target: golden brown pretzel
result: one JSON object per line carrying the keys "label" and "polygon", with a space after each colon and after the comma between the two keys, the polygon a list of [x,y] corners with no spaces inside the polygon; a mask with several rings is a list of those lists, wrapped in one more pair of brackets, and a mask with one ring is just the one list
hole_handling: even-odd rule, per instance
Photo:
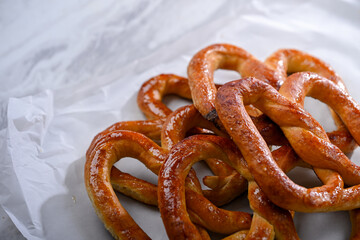
{"label": "golden brown pretzel", "polygon": [[[283,173],[274,161],[270,151],[252,123],[244,108],[245,104],[253,104],[280,126],[292,146],[299,156],[305,161],[320,167],[335,169],[341,173],[347,183],[358,183],[357,174],[345,168],[349,166],[355,167],[339,149],[330,143],[323,128],[305,111],[301,107],[281,95],[268,84],[253,78],[246,78],[226,84],[220,90],[217,95],[216,106],[220,119],[247,161],[249,168],[256,181],[269,198],[276,204],[284,208],[303,212],[337,210],[348,210],[360,207],[360,189],[359,185],[344,189],[340,175],[333,171],[317,169],[316,173],[325,185],[319,187],[308,189],[295,184]],[[320,91],[313,86],[312,93],[320,94],[316,96],[319,100],[327,102],[340,116],[349,129],[355,139],[359,138],[358,131],[354,126],[358,125],[359,117],[359,108],[347,93],[327,79],[327,89],[333,92],[327,92],[326,96],[333,96],[326,99],[321,99],[321,93],[325,90]],[[331,105],[333,100],[340,103],[345,107]],[[321,164],[315,163],[314,159],[318,160]]]}
{"label": "golden brown pretzel", "polygon": [[[191,222],[186,209],[184,184],[186,175],[188,174],[189,170],[194,163],[201,160],[214,157],[225,161],[230,165],[242,173],[248,179],[252,179],[251,175],[247,170],[246,162],[242,159],[241,154],[234,144],[228,139],[216,136],[195,135],[187,138],[172,148],[170,153],[160,172],[158,184],[159,207],[167,233],[170,239],[202,239],[195,227]],[[277,207],[268,201],[265,195],[260,194],[261,189],[257,188],[255,183],[252,182],[249,193],[249,197],[250,203],[258,215],[259,214],[264,215],[269,218],[271,222],[274,226],[278,227],[279,235],[284,237],[284,239],[297,239],[297,237],[290,213]],[[262,228],[258,225],[254,229],[250,229],[249,235],[253,234],[257,235]],[[262,235],[262,237],[271,236],[271,230],[269,235]]]}
{"label": "golden brown pretzel", "polygon": [[148,119],[162,118],[166,117],[173,111],[166,106],[166,105],[162,103],[162,100],[165,95],[174,94],[184,98],[191,99],[191,95],[190,90],[188,84],[188,79],[172,74],[161,74],[150,79],[143,84],[140,89],[138,93],[137,100],[139,107]]}
{"label": "golden brown pretzel", "polygon": [[[85,181],[87,190],[90,198],[98,215],[105,225],[115,238],[120,239],[149,239],[146,235],[121,205],[118,200],[110,184],[110,171],[114,163],[123,157],[132,157],[137,159],[146,165],[146,167],[156,174],[161,166],[163,161],[167,154],[162,148],[143,135],[135,132],[127,131],[114,131],[106,134],[102,138],[98,140],[93,150],[88,152],[85,168]],[[233,232],[250,227],[251,216],[249,214],[240,212],[231,212],[217,208],[202,195],[200,185],[193,176],[187,183],[188,207],[194,221],[215,232],[226,233]],[[124,183],[117,184],[115,177],[112,184],[125,188],[125,193],[132,197],[139,195],[134,198],[142,201],[149,196],[150,199],[146,199],[147,203],[154,204],[154,185],[146,183],[148,196],[144,196],[142,191],[127,187],[131,183],[140,186],[144,186],[144,182],[130,175],[125,175],[131,180],[122,185]],[[111,176],[116,177],[117,173],[112,170]],[[120,176],[121,181],[127,180],[123,176]],[[124,188],[119,190],[124,193]]]}

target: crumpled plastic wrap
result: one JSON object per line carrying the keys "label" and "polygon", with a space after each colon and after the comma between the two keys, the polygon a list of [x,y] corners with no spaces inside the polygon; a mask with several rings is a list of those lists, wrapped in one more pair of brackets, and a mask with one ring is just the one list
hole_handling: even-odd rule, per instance
{"label": "crumpled plastic wrap", "polygon": [[[51,12],[55,14],[56,6],[49,6],[50,13],[44,12],[44,17],[51,20],[48,25],[37,23],[42,32],[17,53],[13,51],[5,72],[9,79],[4,90],[11,94],[24,97],[10,98],[7,103],[7,110],[2,119],[7,125],[0,133],[0,147],[2,155],[0,163],[0,203],[22,234],[29,239],[112,239],[95,213],[85,190],[83,175],[86,150],[95,134],[117,121],[145,119],[136,104],[137,91],[144,81],[160,73],[173,73],[185,76],[188,62],[196,51],[213,43],[230,43],[240,46],[262,60],[279,48],[296,48],[307,52],[329,63],[341,76],[354,99],[360,102],[360,4],[356,1],[265,1],[255,0],[251,1],[214,1],[210,2],[190,1],[173,2],[167,1],[155,1],[150,4],[144,1],[88,3],[63,6],[64,14],[51,18]],[[350,221],[347,212],[330,213],[295,213],[295,223],[301,239],[347,239],[350,235]],[[160,215],[156,208],[143,205],[119,194],[120,201],[149,236],[154,239],[167,239]],[[135,160],[123,159],[117,166],[156,184],[156,177]],[[316,101],[307,101],[306,107],[328,130],[332,128],[332,122],[325,106]],[[308,186],[319,184],[313,174],[306,171],[301,173],[295,171],[290,175],[299,182]],[[239,200],[228,209],[248,208],[246,200]],[[223,75],[229,80],[239,78],[235,75],[219,72],[216,76],[219,81]],[[360,152],[356,151],[351,158],[360,164]],[[168,103],[173,107],[185,103],[175,100]],[[29,10],[41,16],[34,6]]]}

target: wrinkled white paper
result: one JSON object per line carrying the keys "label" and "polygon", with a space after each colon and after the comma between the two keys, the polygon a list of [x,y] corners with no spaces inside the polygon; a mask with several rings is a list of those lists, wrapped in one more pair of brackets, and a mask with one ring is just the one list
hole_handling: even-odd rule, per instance
{"label": "wrinkled white paper", "polygon": [[[94,135],[116,121],[145,119],[136,104],[137,91],[144,81],[160,73],[173,73],[185,76],[188,63],[194,53],[207,45],[222,42],[238,45],[262,60],[279,48],[295,48],[305,51],[326,61],[342,76],[352,96],[360,103],[360,40],[360,3],[355,1],[298,1],[288,3],[277,1],[215,1],[211,2],[189,1],[180,3],[156,1],[151,4],[137,1],[131,3],[105,2],[100,6],[94,3],[73,9],[57,21],[53,21],[51,27],[31,43],[28,50],[21,50],[21,59],[32,60],[34,66],[30,68],[31,62],[10,60],[17,64],[6,67],[8,76],[18,79],[17,84],[8,83],[6,90],[15,94],[30,93],[29,96],[9,99],[4,119],[8,126],[0,132],[0,148],[3,156],[0,162],[0,201],[1,205],[24,236],[29,239],[112,239],[94,212],[84,187],[83,172],[85,160],[84,155]],[[294,220],[301,239],[348,239],[350,235],[350,221],[347,212],[331,213],[297,213]],[[154,239],[167,239],[160,215],[156,208],[147,206],[120,195],[119,200],[149,236]],[[156,177],[135,160],[123,159],[117,166],[156,184]],[[332,122],[325,106],[316,101],[309,100],[305,106],[329,131],[332,127]],[[311,172],[290,173],[296,181],[307,186],[314,186],[316,179]],[[228,208],[249,210],[244,196]],[[215,78],[237,79],[238,75],[218,72]],[[359,165],[360,152],[356,151],[351,158]],[[175,107],[180,103],[171,101],[170,106]],[[28,69],[30,74],[21,73]],[[27,83],[22,86],[21,78]]]}

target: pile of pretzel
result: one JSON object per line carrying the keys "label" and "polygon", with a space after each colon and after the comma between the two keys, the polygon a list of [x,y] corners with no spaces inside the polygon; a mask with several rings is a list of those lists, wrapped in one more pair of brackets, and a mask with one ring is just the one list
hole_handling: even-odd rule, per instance
{"label": "pile of pretzel", "polygon": [[[191,60],[188,67],[188,79],[170,74],[163,74],[150,79],[142,85],[138,95],[138,104],[148,120],[118,122],[96,135],[86,153],[85,176],[86,189],[97,214],[107,228],[116,239],[149,239],[148,235],[140,228],[120,203],[114,191],[115,190],[141,202],[158,207],[169,239],[210,239],[208,231],[227,235],[226,239],[299,239],[293,221],[294,212],[350,211],[352,226],[351,239],[360,239],[360,168],[347,157],[360,143],[360,107],[348,93],[342,80],[329,65],[310,55],[294,49],[282,49],[275,52],[263,62],[239,47],[226,44],[215,44],[200,50]],[[310,96],[328,104],[337,127],[336,131],[326,133],[323,128],[303,107],[305,96]],[[123,157],[131,157],[139,160],[159,178],[157,186],[126,173],[112,166]],[[313,169],[323,185],[307,189],[293,182],[285,173],[298,166]],[[220,207],[246,192],[253,213],[225,210]],[[218,68],[238,71],[242,78],[219,86],[214,84],[214,72]],[[173,94],[192,100],[193,104],[172,111],[162,102],[163,96]],[[205,161],[214,175],[203,177],[203,183],[208,189],[202,189],[201,184],[192,168],[193,164],[201,160]]]}

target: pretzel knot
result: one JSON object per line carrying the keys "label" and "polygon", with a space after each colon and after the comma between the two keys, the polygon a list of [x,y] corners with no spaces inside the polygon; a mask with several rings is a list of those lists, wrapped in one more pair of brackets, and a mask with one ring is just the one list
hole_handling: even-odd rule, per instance
{"label": "pretzel knot", "polygon": [[[85,169],[85,181],[88,194],[98,215],[105,225],[115,238],[120,239],[149,239],[145,232],[137,225],[118,200],[111,185],[112,182],[118,190],[122,184],[124,189],[120,190],[139,200],[153,205],[157,205],[156,191],[156,186],[135,178],[130,175],[121,173],[116,170],[111,170],[114,163],[125,157],[131,157],[139,160],[156,175],[167,155],[167,152],[145,136],[139,133],[128,131],[114,131],[106,134],[96,143],[92,151],[88,151]],[[228,233],[250,228],[251,214],[240,212],[232,212],[220,209],[214,205],[202,195],[200,185],[192,171],[192,175],[187,179],[186,190],[188,211],[193,221],[213,231],[223,233]],[[132,181],[131,188],[128,187],[129,181]],[[114,178],[110,180],[110,176]]]}
{"label": "pretzel knot", "polygon": [[[225,84],[219,91],[216,98],[216,108],[222,122],[234,141],[241,151],[248,164],[249,169],[256,181],[272,202],[284,208],[297,211],[310,212],[348,210],[360,207],[360,174],[359,167],[354,164],[345,156],[341,150],[331,143],[321,125],[315,120],[299,105],[283,96],[268,84],[254,78],[247,78]],[[245,110],[245,104],[252,104],[259,109],[273,121],[279,125],[296,153],[306,162],[314,166],[317,174],[325,185],[319,187],[308,189],[298,185],[291,181],[275,162],[268,147],[254,126]],[[344,90],[329,80],[322,78],[313,82],[311,90],[312,95],[325,102],[337,112],[358,143],[360,139],[358,127],[360,123],[360,108]],[[353,185],[352,187],[344,188],[343,178],[347,185]]]}

